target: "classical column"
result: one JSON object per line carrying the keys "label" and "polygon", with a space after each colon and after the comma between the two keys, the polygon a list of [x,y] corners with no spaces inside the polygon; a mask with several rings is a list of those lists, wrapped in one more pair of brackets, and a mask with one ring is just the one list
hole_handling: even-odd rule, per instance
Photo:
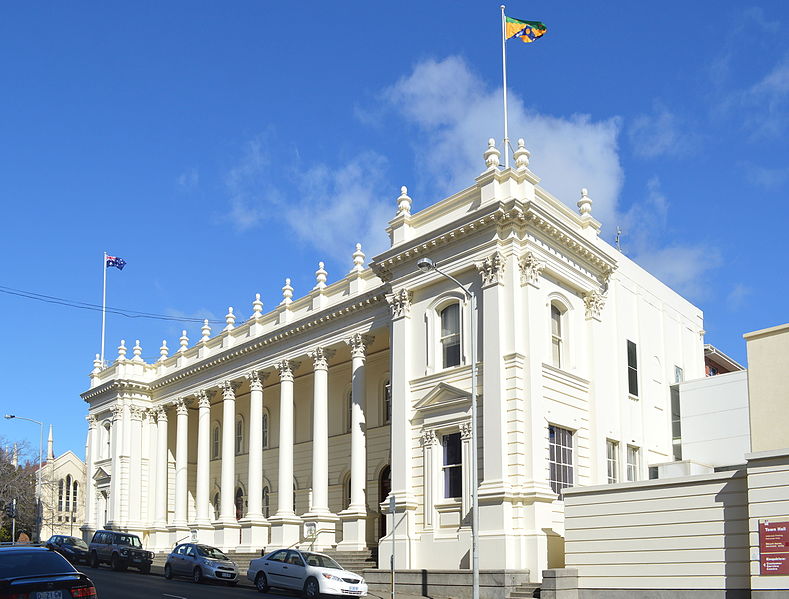
{"label": "classical column", "polygon": [[423,453],[423,470],[424,492],[424,520],[425,528],[433,528],[435,493],[435,485],[436,471],[434,465],[434,449],[437,444],[437,439],[435,431],[429,429],[424,431],[421,437],[421,442]]}
{"label": "classical column", "polygon": [[166,406],[160,406],[156,412],[157,426],[157,455],[156,478],[156,501],[155,520],[154,525],[158,528],[163,528],[167,526],[168,497],[168,421],[166,411]]}
{"label": "classical column", "polygon": [[209,496],[210,436],[210,392],[204,391],[197,392],[198,404],[198,429],[197,452],[196,495],[196,526],[209,526]]}
{"label": "classical column", "polygon": [[131,429],[131,412],[132,406],[127,400],[123,405],[122,422],[123,433],[122,436],[122,446],[120,454],[120,483],[118,487],[119,493],[118,502],[120,518],[115,521],[120,523],[121,526],[128,527],[130,510],[131,483],[130,478],[131,473],[130,469],[132,438]]}
{"label": "classical column", "polygon": [[220,521],[234,523],[236,522],[235,511],[235,420],[236,413],[235,404],[235,393],[234,384],[230,381],[225,381],[222,386],[223,402],[221,471]]}
{"label": "classical column", "polygon": [[308,355],[313,359],[314,371],[313,396],[312,494],[309,512],[303,516],[305,520],[314,521],[316,525],[315,549],[321,550],[334,546],[337,517],[329,511],[328,501],[328,360],[334,355],[335,351],[318,347]]}
{"label": "classical column", "polygon": [[97,527],[96,516],[97,508],[96,497],[97,496],[95,482],[93,478],[98,447],[97,436],[97,420],[96,416],[91,414],[86,417],[88,425],[88,430],[86,446],[86,468],[85,503],[85,522],[81,528],[85,536],[89,538],[88,533],[92,533]]}
{"label": "classical column", "polygon": [[366,482],[366,456],[365,411],[365,358],[366,348],[374,341],[371,336],[355,333],[347,342],[351,347],[352,368],[351,444],[351,494],[349,507],[340,514],[343,524],[343,540],[337,548],[357,550],[366,549],[366,528],[367,508],[365,496]]}
{"label": "classical column", "polygon": [[175,527],[185,529],[187,522],[187,479],[188,457],[188,406],[182,397],[175,402],[177,418],[176,423],[176,453],[175,476],[175,506],[173,523]]}
{"label": "classical column", "polygon": [[122,449],[123,427],[123,407],[122,403],[117,403],[112,409],[111,439],[112,461],[111,472],[108,522],[111,522],[113,526],[117,527],[120,523],[120,506],[122,471],[120,456]]}
{"label": "classical column", "polygon": [[289,546],[299,541],[301,519],[296,516],[294,511],[292,490],[293,482],[293,456],[294,434],[293,409],[293,372],[299,364],[288,360],[284,360],[277,364],[280,375],[280,404],[278,498],[278,508],[276,514],[269,520],[272,526],[271,531],[271,542],[276,546]]}
{"label": "classical column", "polygon": [[143,525],[142,520],[141,492],[142,484],[142,421],[144,410],[138,406],[130,406],[131,425],[130,430],[130,461],[128,486],[129,506],[129,516],[128,527],[140,529]]}
{"label": "classical column", "polygon": [[471,507],[472,471],[472,456],[471,445],[472,435],[471,422],[465,422],[460,426],[461,442],[462,485],[462,518],[470,515]]}
{"label": "classical column", "polygon": [[249,431],[248,438],[249,442],[248,461],[248,504],[247,517],[258,519],[263,518],[262,507],[262,480],[263,476],[262,463],[263,444],[262,439],[263,389],[263,382],[268,375],[267,373],[262,375],[257,371],[253,371],[247,375],[250,387]]}

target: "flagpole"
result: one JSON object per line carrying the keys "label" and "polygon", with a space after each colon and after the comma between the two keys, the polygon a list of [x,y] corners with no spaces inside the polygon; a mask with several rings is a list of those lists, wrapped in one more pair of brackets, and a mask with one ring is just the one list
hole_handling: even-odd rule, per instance
{"label": "flagpole", "polygon": [[501,5],[502,43],[502,62],[503,84],[503,98],[504,120],[504,146],[505,168],[509,168],[509,149],[508,126],[507,91],[506,55],[506,30],[505,5]]}
{"label": "flagpole", "polygon": [[101,361],[102,369],[105,365],[104,361],[105,341],[105,328],[106,306],[106,297],[107,265],[106,266],[107,259],[107,255],[104,251],[102,264],[103,272],[103,289],[102,312],[101,342]]}

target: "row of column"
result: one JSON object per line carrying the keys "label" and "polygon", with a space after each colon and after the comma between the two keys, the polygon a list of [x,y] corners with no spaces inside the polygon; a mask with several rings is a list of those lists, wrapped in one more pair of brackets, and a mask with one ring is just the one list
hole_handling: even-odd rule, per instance
{"label": "row of column", "polygon": [[[275,514],[267,521],[263,514],[262,496],[263,484],[262,451],[263,384],[271,373],[255,370],[246,375],[250,389],[248,443],[249,477],[247,483],[248,508],[243,522],[272,527],[272,541],[289,544],[299,540],[301,522],[307,519],[317,521],[318,546],[332,543],[338,516],[330,512],[328,502],[328,363],[335,350],[318,347],[309,353],[314,369],[312,483],[311,505],[307,514],[300,518],[295,514],[292,495],[294,434],[294,372],[301,363],[285,359],[274,365],[280,376],[278,504]],[[156,421],[156,455],[151,457],[155,464],[153,528],[164,531],[168,526],[168,407],[174,406],[176,417],[174,513],[170,526],[177,529],[198,528],[238,528],[235,510],[235,440],[236,392],[241,382],[225,381],[220,386],[222,397],[221,479],[220,512],[215,523],[209,520],[211,400],[216,390],[200,390],[196,395],[198,411],[196,491],[196,511],[194,522],[188,523],[188,447],[189,443],[188,406],[190,400],[181,399],[148,412]],[[143,408],[120,402],[113,409],[111,438],[112,474],[110,486],[110,520],[117,524],[121,511],[122,495],[127,495],[128,525],[142,524],[140,488]],[[366,545],[363,525],[355,521],[366,517],[365,485],[366,475],[366,442],[364,430],[365,352],[373,338],[368,335],[354,334],[348,341],[352,356],[351,457],[351,499],[349,508],[338,515],[343,520],[344,547],[362,548]],[[96,420],[90,417],[87,453],[91,476],[94,471],[97,443]]]}

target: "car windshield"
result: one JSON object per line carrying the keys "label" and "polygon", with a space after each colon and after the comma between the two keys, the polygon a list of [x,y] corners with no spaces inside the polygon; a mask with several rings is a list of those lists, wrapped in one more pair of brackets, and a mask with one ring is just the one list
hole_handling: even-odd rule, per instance
{"label": "car windshield", "polygon": [[87,544],[81,539],[74,537],[64,537],[64,544],[74,546],[78,548],[85,549],[87,550],[88,548]]}
{"label": "car windshield", "polygon": [[214,547],[203,545],[196,545],[198,552],[201,556],[210,558],[215,559],[219,559],[228,560],[227,556],[221,551]]}
{"label": "car windshield", "polygon": [[140,539],[136,536],[128,535],[119,535],[117,538],[117,544],[124,545],[141,548],[142,547]]}
{"label": "car windshield", "polygon": [[7,550],[0,553],[0,580],[37,575],[72,573],[77,571],[60,554],[50,551],[35,551]]}
{"label": "car windshield", "polygon": [[328,556],[319,554],[303,552],[302,554],[304,557],[308,565],[318,567],[342,570],[343,569],[338,563]]}

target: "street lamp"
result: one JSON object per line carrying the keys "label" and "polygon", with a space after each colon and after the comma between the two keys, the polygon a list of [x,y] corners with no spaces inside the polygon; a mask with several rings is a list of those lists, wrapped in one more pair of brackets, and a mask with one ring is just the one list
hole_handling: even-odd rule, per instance
{"label": "street lamp", "polygon": [[41,483],[42,457],[43,433],[43,423],[36,420],[11,414],[5,414],[4,418],[9,420],[12,419],[23,420],[34,423],[39,425],[40,429],[39,442],[39,450],[37,476],[36,501],[37,501],[36,518],[36,526],[37,528],[36,539],[39,543],[41,540]]}
{"label": "street lamp", "polygon": [[454,277],[438,268],[432,259],[424,257],[417,261],[417,267],[424,273],[434,271],[456,284],[464,293],[471,306],[472,323],[471,328],[471,455],[471,479],[472,505],[472,599],[479,599],[479,506],[478,501],[477,426],[477,339],[477,308],[476,295]]}

